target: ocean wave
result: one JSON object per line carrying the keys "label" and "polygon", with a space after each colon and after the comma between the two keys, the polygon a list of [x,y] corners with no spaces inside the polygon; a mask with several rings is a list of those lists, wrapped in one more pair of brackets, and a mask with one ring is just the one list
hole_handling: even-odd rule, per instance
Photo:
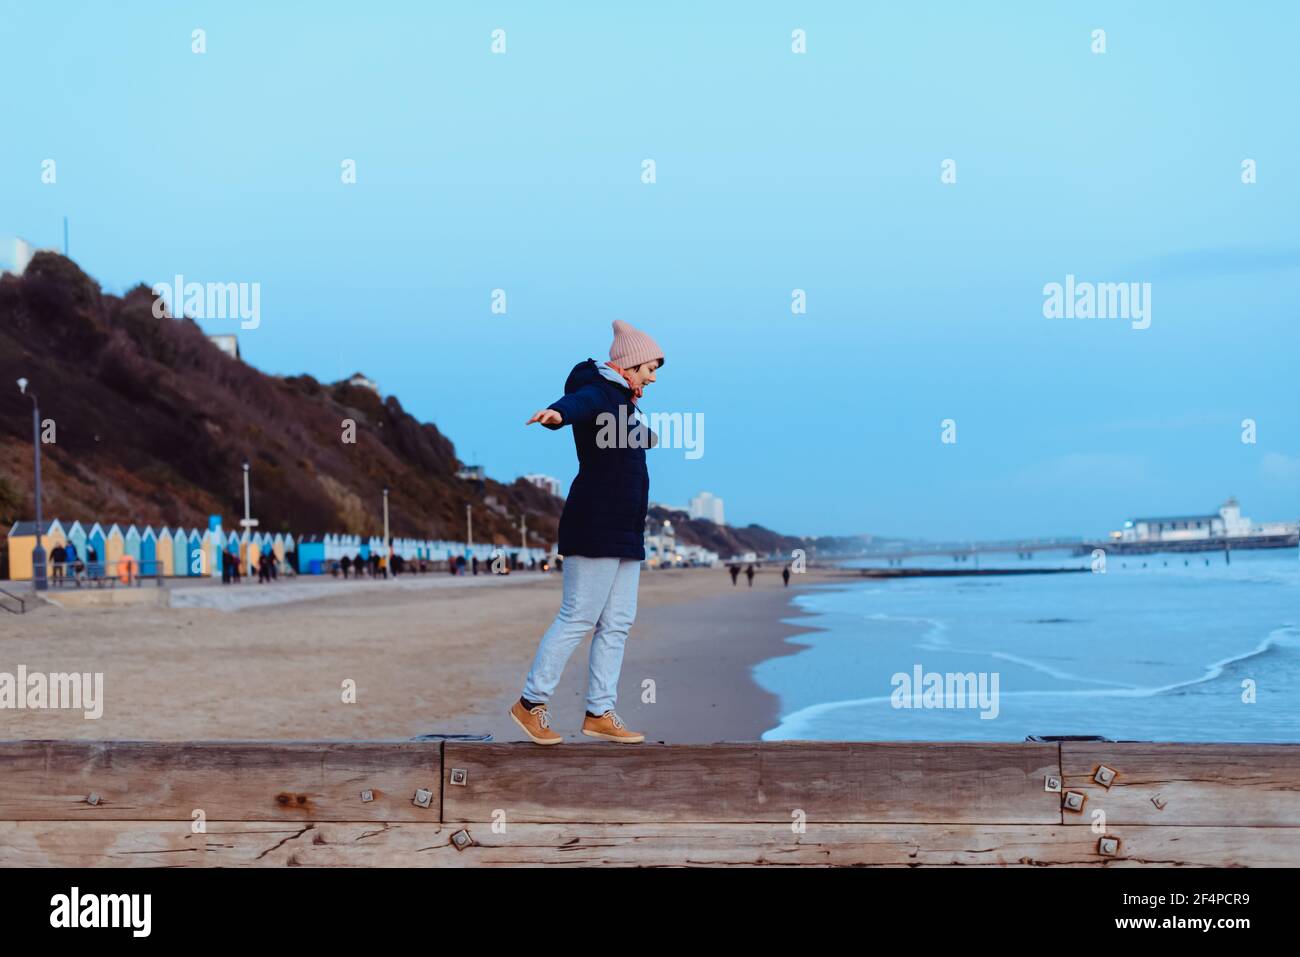
{"label": "ocean wave", "polygon": [[[1215,681],[1235,666],[1251,660],[1300,649],[1300,628],[1287,624],[1274,629],[1259,645],[1247,652],[1212,663],[1203,675],[1195,679],[1157,687],[1136,687],[1120,685],[1108,688],[1059,689],[1051,690],[999,691],[999,699],[1044,698],[1088,699],[1093,698],[1148,698],[1181,693],[1187,689]],[[839,710],[892,704],[893,693],[819,703],[802,708],[782,718],[779,724],[762,735],[762,740],[795,740],[808,738],[812,727],[818,719],[829,713]],[[1032,668],[1035,663],[1002,653],[988,653]],[[1043,666],[1038,670],[1050,670]]]}

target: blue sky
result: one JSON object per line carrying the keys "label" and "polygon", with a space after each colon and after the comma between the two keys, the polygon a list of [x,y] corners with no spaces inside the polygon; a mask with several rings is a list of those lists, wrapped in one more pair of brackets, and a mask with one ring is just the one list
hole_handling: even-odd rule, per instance
{"label": "blue sky", "polygon": [[[0,134],[0,231],[54,247],[69,216],[72,257],[111,291],[172,279],[261,283],[261,326],[206,320],[208,332],[238,331],[244,358],[266,371],[334,379],[361,369],[499,479],[539,470],[569,481],[576,469],[569,437],[521,424],[558,395],[571,364],[607,352],[614,317],[651,331],[669,360],[644,407],[705,416],[704,457],[664,448],[652,454],[652,499],[680,504],[702,488],[724,497],[729,520],[798,533],[861,533],[948,538],[1104,533],[1130,515],[1210,511],[1230,493],[1258,520],[1300,516],[1300,437],[1295,386],[1300,304],[1300,124],[1295,123],[1297,5],[1188,3],[836,4],[496,4],[0,3],[0,59],[9,82]],[[1046,320],[1042,288],[1070,274],[1089,281],[1152,283],[1152,326],[1136,331],[1124,320]],[[807,314],[790,313],[792,289],[807,290]],[[791,53],[792,29],[807,31],[807,54]],[[492,30],[506,30],[506,54],[490,53]],[[41,162],[56,159],[57,183],[41,183]],[[489,311],[496,288],[507,292],[507,315]],[[1245,158],[1259,164],[1256,184],[1240,182]],[[356,160],[357,183],[341,183],[342,160]],[[941,443],[942,420],[956,420],[956,444]],[[956,161],[957,183],[939,181],[943,160]],[[191,52],[193,29],[206,30],[207,53]],[[656,161],[657,183],[640,182],[645,158]],[[1244,418],[1257,422],[1257,442],[1241,442]],[[1096,28],[1106,30],[1106,53],[1090,52]]]}

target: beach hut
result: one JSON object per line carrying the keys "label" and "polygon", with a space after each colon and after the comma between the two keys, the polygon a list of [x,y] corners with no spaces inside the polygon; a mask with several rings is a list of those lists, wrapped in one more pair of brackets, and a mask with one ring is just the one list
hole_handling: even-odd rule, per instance
{"label": "beach hut", "polygon": [[[31,580],[33,573],[32,553],[35,549],[37,540],[37,529],[35,521],[19,521],[12,526],[8,534],[8,542],[10,569],[10,578],[14,580]],[[46,551],[47,577],[51,574],[48,565],[53,548],[66,544],[67,539],[61,524],[57,519],[45,520],[39,539]]]}
{"label": "beach hut", "polygon": [[300,574],[321,574],[328,569],[325,540],[320,536],[310,535],[299,539],[296,550],[298,565],[297,569]]}
{"label": "beach hut", "polygon": [[[104,573],[104,561],[106,550],[106,535],[100,523],[95,522],[88,531],[86,540],[88,573],[93,577],[98,577]],[[94,550],[96,556],[94,562],[90,561],[89,554],[90,549]]]}
{"label": "beach hut", "polygon": [[174,575],[174,561],[173,540],[168,528],[164,525],[157,534],[155,557],[158,564],[160,574],[167,576]]}
{"label": "beach hut", "polygon": [[140,537],[138,547],[139,551],[140,573],[145,576],[155,576],[161,573],[157,561],[157,533],[148,525]]}
{"label": "beach hut", "polygon": [[183,577],[189,575],[188,538],[183,529],[179,527],[172,534],[172,568],[174,576]]}
{"label": "beach hut", "polygon": [[249,576],[254,574],[260,559],[261,549],[261,544],[258,536],[245,532],[243,550],[245,567]]}
{"label": "beach hut", "polygon": [[272,538],[271,547],[272,552],[279,561],[283,563],[285,556],[285,542],[282,534],[278,533]]}
{"label": "beach hut", "polygon": [[105,537],[105,549],[102,555],[105,566],[105,575],[112,577],[118,574],[120,564],[125,552],[125,541],[123,532],[117,524],[113,522]]}
{"label": "beach hut", "polygon": [[142,560],[141,545],[141,533],[133,523],[124,534],[123,554],[133,558],[138,562]]}
{"label": "beach hut", "polygon": [[201,549],[203,556],[203,574],[210,576],[219,574],[218,555],[222,540],[220,531],[209,528],[204,530],[201,537]]}
{"label": "beach hut", "polygon": [[191,530],[186,539],[186,575],[192,577],[202,576],[205,572],[203,550],[203,540],[196,528]]}
{"label": "beach hut", "polygon": [[67,544],[75,548],[78,557],[84,562],[86,555],[86,543],[87,535],[80,521],[74,521],[67,531]]}

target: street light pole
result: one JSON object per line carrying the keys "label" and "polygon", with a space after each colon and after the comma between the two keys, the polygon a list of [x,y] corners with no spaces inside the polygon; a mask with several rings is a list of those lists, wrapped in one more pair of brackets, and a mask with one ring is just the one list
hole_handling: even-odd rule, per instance
{"label": "street light pole", "polygon": [[391,554],[389,530],[389,489],[384,486],[383,493],[384,538],[384,550],[387,562],[391,563],[392,558]]}
{"label": "street light pole", "polygon": [[251,518],[250,485],[250,464],[246,460],[242,463],[243,477],[244,505],[244,518],[240,523],[245,535],[251,539],[251,530],[259,524],[258,520]]}
{"label": "street light pole", "polygon": [[472,549],[473,545],[472,536],[472,506],[468,503],[466,506],[467,528],[467,549]]}
{"label": "street light pole", "polygon": [[[42,541],[44,530],[42,505],[40,420],[37,396],[33,390],[30,394],[33,408],[34,472],[34,488],[36,523],[36,544],[32,553],[33,575],[33,586],[36,591],[48,590],[46,553]],[[16,381],[22,393],[27,394],[28,379],[21,378]]]}

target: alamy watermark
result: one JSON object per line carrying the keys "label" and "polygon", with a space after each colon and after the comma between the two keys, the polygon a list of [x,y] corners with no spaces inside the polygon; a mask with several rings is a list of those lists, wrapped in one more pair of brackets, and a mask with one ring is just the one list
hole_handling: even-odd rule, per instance
{"label": "alamy watermark", "polygon": [[1043,316],[1049,319],[1112,319],[1131,320],[1132,329],[1145,329],[1150,326],[1152,317],[1151,283],[1147,282],[1076,282],[1074,274],[1067,274],[1064,283],[1050,282],[1043,286]]}
{"label": "alamy watermark", "polygon": [[0,709],[35,710],[83,710],[83,717],[88,720],[99,719],[103,713],[103,673],[56,673],[28,672],[26,665],[19,665],[16,673],[0,672]]}
{"label": "alamy watermark", "polygon": [[260,282],[186,282],[183,275],[177,274],[171,283],[155,283],[151,288],[156,298],[152,311],[155,318],[183,315],[195,320],[240,319],[240,329],[256,329],[260,324]]}
{"label": "alamy watermark", "polygon": [[980,719],[995,719],[1000,711],[999,696],[1000,675],[996,672],[944,673],[930,672],[924,673],[921,665],[916,663],[911,674],[900,672],[894,674],[891,679],[894,690],[891,695],[891,705],[897,709],[980,709]]}
{"label": "alamy watermark", "polygon": [[78,886],[72,886],[68,894],[55,894],[50,900],[51,911],[49,922],[52,928],[129,928],[135,938],[150,937],[152,895],[147,893],[96,894],[82,892]]}
{"label": "alamy watermark", "polygon": [[635,410],[629,418],[629,407],[624,404],[619,406],[619,415],[604,411],[595,418],[599,430],[596,438],[597,448],[678,448],[686,450],[685,459],[700,459],[704,453],[704,413],[659,412],[643,413]]}

